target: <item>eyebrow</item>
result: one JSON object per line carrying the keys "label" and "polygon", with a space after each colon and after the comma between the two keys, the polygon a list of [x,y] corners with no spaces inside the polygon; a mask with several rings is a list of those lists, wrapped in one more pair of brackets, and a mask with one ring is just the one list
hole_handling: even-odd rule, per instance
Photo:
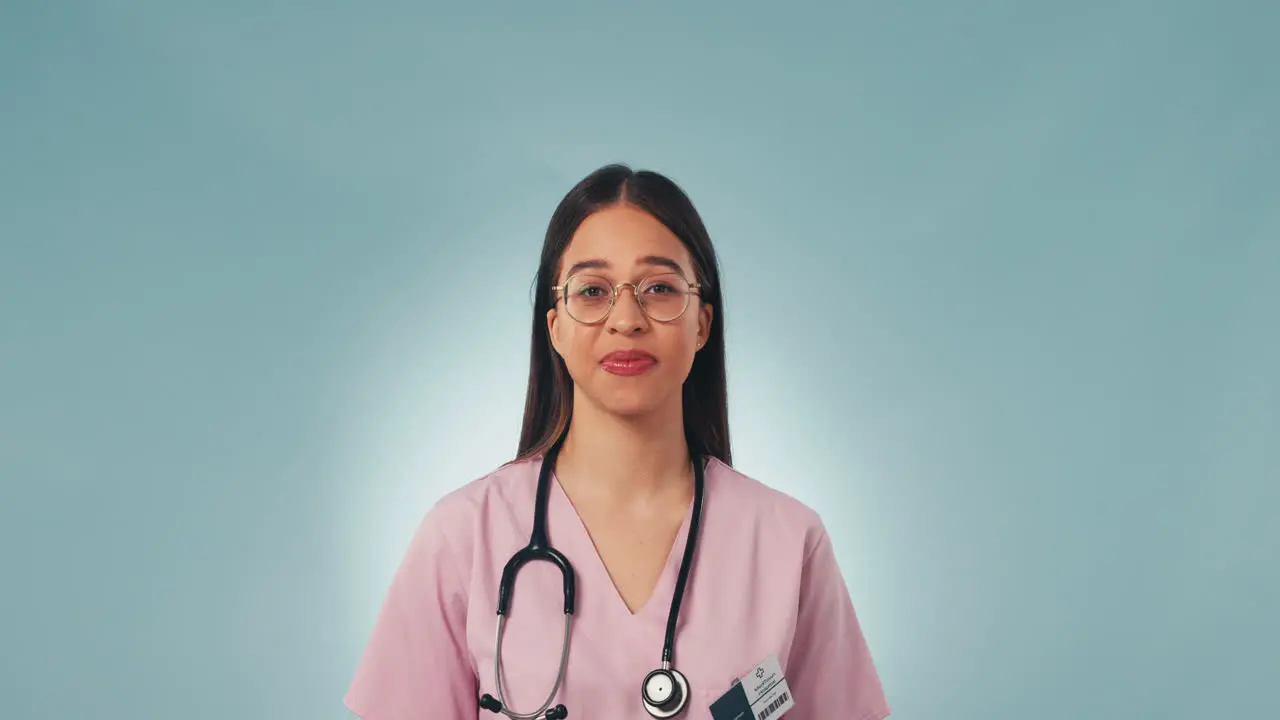
{"label": "eyebrow", "polygon": [[[684,270],[676,260],[664,256],[650,255],[640,259],[640,264],[666,268],[684,274]],[[591,259],[578,262],[569,268],[567,275],[573,275],[583,270],[592,269],[611,269],[610,263],[602,259]]]}

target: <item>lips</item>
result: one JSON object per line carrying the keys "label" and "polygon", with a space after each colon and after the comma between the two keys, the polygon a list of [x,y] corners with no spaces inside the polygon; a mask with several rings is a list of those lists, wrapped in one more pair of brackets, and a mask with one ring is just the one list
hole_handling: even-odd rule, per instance
{"label": "lips", "polygon": [[651,354],[636,350],[612,351],[599,361],[603,369],[613,374],[629,376],[641,374],[657,364],[657,359]]}

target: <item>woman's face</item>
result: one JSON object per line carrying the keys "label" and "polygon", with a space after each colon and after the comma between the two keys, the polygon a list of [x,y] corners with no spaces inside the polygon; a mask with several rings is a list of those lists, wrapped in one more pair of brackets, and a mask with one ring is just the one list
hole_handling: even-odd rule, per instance
{"label": "woman's face", "polygon": [[[688,297],[688,304],[679,318],[667,319],[683,288],[673,272],[690,282],[696,282],[692,261],[683,243],[659,221],[636,207],[623,204],[606,208],[588,217],[574,234],[561,259],[557,286],[571,280],[568,307],[557,291],[558,302],[547,314],[548,329],[556,352],[563,358],[576,387],[576,394],[608,412],[627,416],[647,414],[678,400],[695,355],[708,336],[713,308],[700,302],[695,290]],[[621,288],[605,319],[589,324],[606,307],[611,288],[623,282],[639,285],[647,278],[654,280],[639,290],[657,319],[644,312],[631,285]]]}

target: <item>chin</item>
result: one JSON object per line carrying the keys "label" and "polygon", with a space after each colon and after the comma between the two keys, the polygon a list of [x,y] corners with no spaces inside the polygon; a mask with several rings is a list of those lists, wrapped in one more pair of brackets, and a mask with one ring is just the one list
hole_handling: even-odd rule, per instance
{"label": "chin", "polygon": [[625,417],[640,417],[654,413],[661,407],[662,403],[652,396],[638,397],[629,394],[598,397],[595,402],[602,410],[616,416]]}
{"label": "chin", "polygon": [[669,395],[660,388],[643,385],[625,389],[613,388],[598,388],[597,392],[591,393],[593,403],[607,413],[621,417],[640,417],[658,412],[666,405]]}
{"label": "chin", "polygon": [[657,412],[659,406],[653,403],[607,403],[602,405],[602,409],[616,417],[631,419],[641,418],[649,416]]}

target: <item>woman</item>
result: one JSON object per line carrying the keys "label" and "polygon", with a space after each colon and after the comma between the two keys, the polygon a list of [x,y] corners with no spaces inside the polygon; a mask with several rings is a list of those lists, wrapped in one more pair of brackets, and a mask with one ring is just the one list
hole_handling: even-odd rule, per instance
{"label": "woman", "polygon": [[[511,712],[516,717],[637,719],[653,717],[881,720],[889,710],[824,527],[814,510],[732,469],[727,420],[723,304],[714,249],[699,215],[681,189],[658,174],[611,164],[587,176],[562,199],[548,226],[538,274],[526,410],[517,459],[445,496],[427,513],[392,583],[345,703],[364,720],[461,720]],[[518,583],[505,595],[502,632],[498,636],[500,585],[509,560],[530,542],[536,510],[545,510],[545,539],[572,564],[572,614],[566,613],[568,582],[555,562],[531,561],[519,566]],[[501,637],[501,684],[496,683],[497,637]]]}

